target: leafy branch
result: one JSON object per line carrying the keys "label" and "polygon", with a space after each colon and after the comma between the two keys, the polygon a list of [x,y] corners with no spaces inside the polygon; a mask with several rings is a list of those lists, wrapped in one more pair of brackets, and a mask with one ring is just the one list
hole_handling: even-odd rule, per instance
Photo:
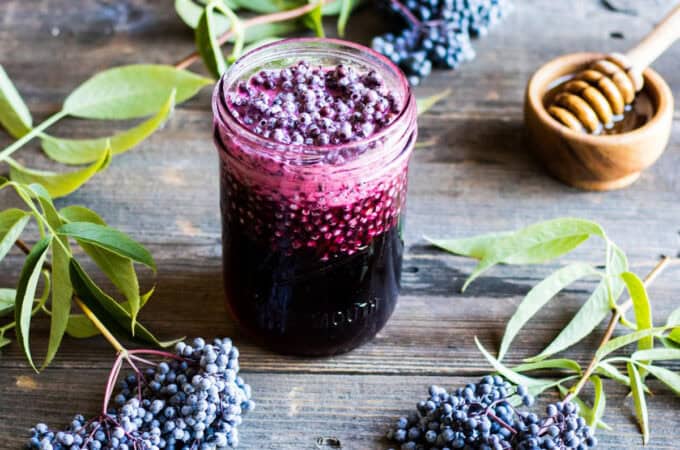
{"label": "leafy branch", "polygon": [[[171,344],[160,341],[137,321],[137,316],[150,294],[140,295],[137,274],[134,265],[141,264],[155,271],[156,266],[149,252],[125,234],[106,225],[96,213],[82,206],[70,206],[57,210],[48,192],[40,185],[22,183],[0,179],[0,190],[12,189],[25,204],[26,209],[13,208],[0,212],[0,262],[14,245],[27,254],[16,289],[2,289],[2,314],[14,312],[14,321],[0,327],[0,348],[10,343],[5,333],[13,329],[30,365],[36,370],[30,344],[30,328],[32,317],[42,312],[50,317],[50,332],[47,351],[42,366],[46,367],[54,358],[65,333],[87,335],[102,333],[119,352],[123,348],[117,340],[123,338],[159,346]],[[82,267],[73,250],[73,243],[77,244],[110,280],[126,300],[121,304],[96,285]],[[30,248],[20,237],[30,220],[36,220],[40,239]],[[71,312],[74,303],[84,311],[89,320],[83,324],[78,315]],[[44,280],[42,296],[36,295],[41,276]],[[50,308],[45,307],[49,296]]]}
{"label": "leafy branch", "polygon": [[[645,395],[650,392],[645,383],[647,376],[652,375],[680,396],[680,374],[658,365],[654,361],[680,360],[680,308],[674,311],[663,326],[654,326],[652,308],[646,288],[668,267],[680,264],[680,259],[663,256],[643,281],[629,269],[626,254],[609,239],[599,224],[583,219],[563,218],[533,224],[519,231],[484,235],[463,239],[427,239],[434,245],[447,252],[476,259],[478,264],[463,286],[463,291],[478,277],[497,264],[538,264],[558,258],[572,251],[594,236],[604,242],[605,261],[602,267],[578,261],[558,269],[535,286],[528,292],[507,324],[497,357],[493,357],[476,339],[479,349],[494,369],[514,383],[526,385],[535,396],[549,388],[557,388],[566,399],[577,402],[593,427],[608,428],[602,420],[607,402],[601,376],[630,387],[644,443],[649,440],[649,423]],[[511,368],[505,366],[501,361],[509,350],[514,339],[527,323],[560,292],[575,282],[587,278],[595,278],[599,281],[592,293],[565,328],[538,355],[526,358],[524,364]],[[577,361],[563,358],[553,359],[548,358],[573,346],[594,332],[605,320],[609,316],[605,330],[595,353],[584,370]],[[548,370],[561,374],[562,378],[535,378],[527,376],[526,372]],[[594,395],[592,407],[580,399],[579,395],[589,383],[593,385]],[[634,343],[637,349],[626,355],[611,355]],[[627,331],[623,334],[613,337],[619,324]],[[629,297],[626,301],[618,302],[624,291],[628,291]],[[627,320],[626,312],[633,310],[634,322]],[[619,368],[621,364],[625,365],[624,372]],[[661,343],[663,347],[655,347],[655,343]]]}

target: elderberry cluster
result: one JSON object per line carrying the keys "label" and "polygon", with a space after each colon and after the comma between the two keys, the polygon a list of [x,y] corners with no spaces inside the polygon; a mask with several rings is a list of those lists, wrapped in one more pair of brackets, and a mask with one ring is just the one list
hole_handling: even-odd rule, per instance
{"label": "elderberry cluster", "polygon": [[464,62],[474,59],[475,53],[470,42],[470,37],[478,37],[486,34],[489,28],[497,23],[511,11],[511,0],[380,0],[379,5],[392,19],[393,28],[392,32],[375,37],[372,42],[373,49],[388,57],[404,71],[412,85],[418,85],[421,79],[429,75],[433,67],[454,69]]}
{"label": "elderberry cluster", "polygon": [[540,419],[536,414],[518,410],[514,405],[532,406],[535,400],[522,385],[515,387],[499,376],[485,376],[478,384],[471,384],[450,392],[438,386],[430,386],[428,399],[418,402],[416,410],[407,417],[401,417],[394,428],[388,431],[387,438],[399,444],[399,450],[450,450],[455,449],[478,450],[540,450],[544,449],[575,450],[584,450],[597,444],[592,431],[578,414],[578,407],[570,402],[558,402],[547,407],[547,417]]}
{"label": "elderberry cluster", "polygon": [[201,338],[197,338],[189,345],[180,342],[175,349],[176,359],[162,362],[139,373],[133,373],[121,380],[119,393],[114,397],[115,406],[111,406],[106,414],[87,421],[80,415],[75,416],[68,428],[62,431],[52,431],[44,423],[37,424],[32,430],[28,448],[44,450],[106,450],[110,449],[127,450],[207,450],[233,448],[239,444],[238,427],[242,421],[242,415],[253,409],[255,405],[251,398],[251,388],[239,377],[238,350],[232,344],[230,339],[216,339],[209,345]]}

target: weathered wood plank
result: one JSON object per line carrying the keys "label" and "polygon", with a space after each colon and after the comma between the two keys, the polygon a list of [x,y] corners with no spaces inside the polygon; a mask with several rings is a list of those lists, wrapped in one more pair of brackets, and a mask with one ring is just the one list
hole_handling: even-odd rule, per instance
{"label": "weathered wood plank", "polygon": [[[456,72],[436,72],[416,93],[426,95],[451,87],[454,92],[420,120],[421,142],[427,143],[415,153],[410,180],[404,289],[396,314],[383,332],[371,343],[347,355],[324,359],[302,359],[275,355],[253,346],[225,316],[221,280],[217,168],[210,133],[209,88],[177,110],[167,127],[133,152],[117,158],[108,170],[61,204],[83,203],[101,212],[108,221],[148,245],[160,265],[157,294],[141,317],[162,336],[229,335],[237,341],[260,407],[243,428],[243,448],[313,449],[316,436],[338,436],[349,449],[388,448],[380,438],[389,423],[422,396],[428,384],[459,385],[489,370],[471,340],[476,333],[488,348],[496,348],[506,322],[524,293],[554,266],[525,268],[496,268],[462,295],[457,292],[473,263],[426,248],[421,235],[458,236],[516,228],[536,220],[565,215],[585,216],[599,221],[628,253],[634,269],[642,274],[652,266],[658,254],[680,251],[680,180],[680,112],[676,112],[674,136],[662,159],[628,190],[604,194],[579,192],[551,180],[531,158],[521,131],[523,88],[532,71],[546,60],[567,52],[587,50],[626,50],[671,6],[669,2],[648,2],[636,17],[608,12],[594,0],[567,2],[518,0],[515,13],[487,38],[474,43],[479,57]],[[128,0],[117,2],[83,2],[76,8],[67,0],[44,2],[11,0],[0,3],[0,62],[9,72],[38,118],[54,111],[71,89],[98,70],[135,61],[171,63],[192,50],[192,36],[176,17],[168,1]],[[39,376],[31,374],[16,344],[3,350],[0,360],[0,439],[3,448],[18,448],[27,427],[40,418],[58,424],[68,419],[71,411],[96,412],[104,375],[113,357],[109,346],[100,338],[79,342],[68,337],[52,367]],[[538,352],[555,335],[579,306],[592,283],[579,283],[555,300],[553,307],[533,320],[530,331],[520,334],[507,360],[510,365]],[[616,432],[602,434],[605,448],[638,448],[640,440],[623,389],[611,385],[607,420]],[[674,411],[679,406],[677,398],[661,388],[650,402],[653,431],[652,449],[677,448]],[[658,279],[651,291],[659,322],[679,304],[677,269]],[[54,133],[71,137],[103,136],[127,124],[71,120],[54,127]],[[673,48],[654,65],[680,97],[680,48]],[[366,42],[376,19],[366,10],[354,19],[351,38]],[[0,286],[12,285],[18,276],[20,257],[14,252],[0,267]],[[54,167],[35,149],[18,152],[18,159],[34,167]],[[565,355],[586,362],[595,346],[593,338]],[[601,260],[601,247],[593,244],[569,259]],[[47,336],[46,322],[40,318],[32,339],[37,348],[44,348]],[[15,201],[8,195],[0,192],[0,204],[3,208]],[[612,39],[611,32],[622,32],[625,39]],[[145,273],[143,283],[149,287],[154,281]],[[0,132],[0,147],[10,141]]]}
{"label": "weathered wood plank", "polygon": [[[412,411],[417,401],[425,396],[429,385],[436,384],[450,388],[468,383],[470,378],[436,376],[385,376],[305,375],[245,373],[246,381],[251,384],[258,403],[255,411],[246,417],[240,432],[242,444],[239,449],[294,449],[299,450],[316,449],[316,440],[320,437],[337,437],[346,450],[386,449],[391,446],[383,437],[387,429],[398,417]],[[27,377],[24,372],[11,369],[0,372],[0,394],[4,400],[3,407],[6,411],[0,424],[0,434],[3,438],[3,448],[18,448],[23,442],[24,433],[38,418],[56,426],[67,422],[76,411],[95,414],[100,407],[102,385],[107,371],[83,368],[76,377],[68,371],[57,370],[35,377]],[[607,383],[609,409],[604,419],[615,431],[598,431],[599,449],[637,448],[641,446],[641,439],[631,414],[631,400],[625,398],[626,392],[617,385]],[[668,412],[678,407],[678,401],[653,382],[650,387],[660,394],[649,401],[650,416],[655,418],[652,424],[652,440],[646,449],[655,450],[677,448],[676,416]],[[556,401],[556,396],[548,395],[543,400]]]}

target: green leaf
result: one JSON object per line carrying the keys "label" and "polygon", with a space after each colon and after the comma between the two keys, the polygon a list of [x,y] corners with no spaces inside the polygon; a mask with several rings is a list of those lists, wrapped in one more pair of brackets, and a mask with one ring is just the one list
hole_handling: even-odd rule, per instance
{"label": "green leaf", "polygon": [[[520,254],[513,255],[503,261],[502,264],[511,264],[515,265],[524,264],[539,264],[555,257],[551,256],[558,253],[565,254],[576,248],[582,243],[589,238],[589,235],[578,235],[560,239],[556,239],[552,241],[541,244],[533,248],[528,249]],[[471,257],[477,259],[482,259],[490,249],[494,247],[496,243],[512,235],[512,232],[489,234],[470,238],[449,240],[436,240],[425,237],[430,243],[444,250],[454,254]],[[550,255],[550,257],[546,259],[546,255]]]}
{"label": "green leaf", "polygon": [[[180,17],[190,28],[195,29],[197,28],[200,18],[204,13],[205,9],[191,0],[175,0],[175,9]],[[227,31],[230,25],[229,20],[225,17],[218,14],[215,18],[215,32],[220,35]]]}
{"label": "green leaf", "polygon": [[667,325],[672,326],[680,326],[680,308],[678,308],[673,311],[669,316],[667,320]]}
{"label": "green leaf", "polygon": [[[80,339],[93,337],[101,333],[84,314],[72,314],[69,318],[66,333],[72,337]],[[141,297],[140,307],[143,307],[151,296],[154,290],[152,289]],[[121,304],[125,309],[129,311],[129,305],[127,301]]]}
{"label": "green leaf", "polygon": [[568,371],[572,371],[581,375],[582,370],[580,364],[574,360],[561,358],[563,359],[551,359],[535,362],[521,364],[512,368],[513,372],[523,372],[547,369],[562,369]]}
{"label": "green leaf", "polygon": [[637,363],[642,367],[648,372],[650,373],[660,381],[669,387],[676,395],[680,395],[680,375],[668,369],[661,367],[645,364]]}
{"label": "green leaf", "polygon": [[0,123],[9,133],[13,137],[18,139],[30,131],[32,127],[32,118],[29,110],[13,83],[2,66],[0,64]]}
{"label": "green leaf", "polygon": [[17,338],[32,368],[37,371],[31,355],[30,344],[30,326],[32,315],[32,307],[38,282],[51,242],[51,237],[46,237],[37,242],[26,257],[21,273],[17,287],[15,312],[16,332]]}
{"label": "green leaf", "polygon": [[5,335],[0,335],[0,348],[1,348],[11,343],[11,340],[10,340],[3,336]]}
{"label": "green leaf", "polygon": [[533,387],[541,387],[555,382],[552,380],[548,380],[532,378],[518,373],[508,368],[490,354],[483,346],[476,336],[475,338],[475,342],[479,350],[495,370],[496,371],[511,382],[518,385],[522,385],[528,388]]}
{"label": "green leaf", "polygon": [[640,374],[634,364],[629,362],[627,366],[629,377],[631,381],[631,392],[633,397],[636,413],[636,417],[643,435],[643,444],[647,444],[649,440],[649,431],[648,412],[641,379]]}
{"label": "green leaf", "polygon": [[66,333],[73,338],[82,339],[93,337],[101,333],[88,318],[83,314],[71,314],[69,317],[66,329]]}
{"label": "green leaf", "polygon": [[31,215],[25,211],[15,208],[11,208],[0,212],[0,260],[1,262],[12,247],[20,236],[30,219]]}
{"label": "green leaf", "polygon": [[49,365],[55,356],[61,343],[67,324],[71,308],[71,302],[73,294],[69,276],[69,268],[70,252],[66,252],[66,248],[70,250],[67,237],[56,237],[61,240],[65,248],[60,245],[52,245],[52,294],[51,309],[50,332],[47,351],[45,359],[42,365],[43,369]]}
{"label": "green leaf", "polygon": [[195,43],[199,54],[210,73],[216,78],[220,78],[222,74],[226,71],[227,64],[219,43],[217,40],[218,34],[214,10],[217,4],[217,1],[212,1],[205,8],[198,22],[195,32]]}
{"label": "green leaf", "polygon": [[596,359],[599,360],[603,359],[604,357],[620,348],[640,340],[649,336],[655,336],[663,332],[667,327],[656,327],[626,334],[610,340],[608,343],[598,349],[596,353]]}
{"label": "green leaf", "polygon": [[[669,338],[661,336],[658,339],[662,344],[665,348],[674,349],[680,349],[680,343],[677,342]],[[680,338],[680,335],[677,337]]]}
{"label": "green leaf", "polygon": [[107,146],[94,163],[84,168],[69,172],[61,173],[31,169],[24,167],[14,160],[10,158],[6,159],[10,166],[10,176],[15,182],[26,184],[36,183],[42,185],[47,191],[52,198],[57,198],[67,196],[78,189],[97,173],[103,170],[109,165],[111,158],[111,151],[110,146]]}
{"label": "green leaf", "polygon": [[[146,328],[137,321],[133,326],[131,317],[126,309],[105,293],[92,281],[75,259],[71,259],[70,268],[70,276],[73,287],[79,297],[104,325],[110,331],[115,335],[137,341],[164,347],[172,345],[178,341],[164,342],[160,341]],[[130,333],[132,328],[135,333]]]}
{"label": "green leaf", "polygon": [[601,379],[596,375],[591,375],[590,380],[593,384],[594,390],[593,413],[593,418],[588,422],[589,426],[594,427],[600,422],[604,414],[606,407],[606,398]]}
{"label": "green leaf", "polygon": [[339,37],[344,37],[348,20],[352,11],[359,2],[352,0],[339,0],[341,7],[337,23],[337,29]]}
{"label": "green leaf", "polygon": [[[127,300],[127,307],[134,323],[141,307],[140,300],[138,279],[131,259],[89,243],[83,240],[77,239],[78,243],[81,247],[123,295]],[[62,209],[59,213],[69,222],[87,222],[106,227],[105,221],[93,211],[81,206],[71,206]]]}
{"label": "green leaf", "polygon": [[[623,272],[621,276],[627,288],[633,303],[633,307],[637,325],[637,330],[640,331],[652,328],[653,324],[651,306],[645,286],[638,276],[631,272]],[[648,350],[654,348],[654,336],[650,335],[642,338],[638,341],[638,350]]]}
{"label": "green leaf", "polygon": [[64,104],[64,111],[71,115],[83,118],[100,119],[127,119],[147,116],[155,113],[161,109],[173,90],[176,90],[176,105],[192,97],[205,86],[212,84],[212,80],[187,71],[164,65],[139,64],[123,66],[100,72],[85,82],[68,96]]}
{"label": "green leaf", "polygon": [[155,271],[156,266],[150,253],[141,245],[122,232],[109,227],[103,226],[95,223],[83,222],[71,222],[60,227],[57,231],[60,235],[65,235],[110,251],[121,256],[143,264]]}
{"label": "green leaf", "polygon": [[417,106],[417,114],[421,115],[427,112],[439,102],[447,97],[451,94],[451,89],[446,89],[446,90],[428,97],[421,98],[416,100]]}
{"label": "green leaf", "polygon": [[14,309],[16,294],[16,290],[7,288],[0,288],[0,318],[12,312]]}
{"label": "green leaf", "polygon": [[625,386],[630,387],[630,379],[625,375],[618,369],[610,363],[603,361],[599,361],[596,367],[596,373],[603,376],[607,377]]}
{"label": "green leaf", "polygon": [[302,18],[303,23],[311,30],[314,32],[317,37],[325,37],[322,19],[323,0],[309,0],[309,4],[314,4],[317,6]]}
{"label": "green leaf", "polygon": [[128,130],[109,137],[90,139],[66,139],[43,135],[42,140],[42,149],[53,160],[66,164],[86,164],[97,160],[110,142],[112,156],[126,152],[138,145],[156,131],[168,118],[174,107],[175,93],[174,89],[170,96],[155,116]]}
{"label": "green leaf", "polygon": [[[560,352],[579,342],[586,337],[609,315],[611,310],[608,291],[608,286],[606,280],[601,280],[589,298],[553,341],[537,356],[528,359],[528,361],[535,361],[543,359]],[[618,275],[628,269],[628,263],[625,254],[619,249],[615,247],[610,265],[610,271],[614,277],[611,281],[614,301],[620,297],[624,288],[623,282]]]}
{"label": "green leaf", "polygon": [[638,350],[631,355],[631,359],[635,361],[643,361],[672,360],[680,360],[680,349],[657,348],[653,349]]}
{"label": "green leaf", "polygon": [[574,282],[584,277],[597,274],[598,273],[591,265],[583,263],[573,263],[556,271],[532,288],[520,304],[507,325],[505,331],[498,355],[498,360],[502,360],[517,334],[528,321],[559,292]]}
{"label": "green leaf", "polygon": [[464,291],[469,285],[473,281],[488,269],[514,256],[524,254],[530,249],[535,258],[540,255],[547,260],[560,256],[565,253],[563,248],[556,250],[552,247],[544,247],[545,243],[550,243],[557,239],[562,239],[575,236],[590,235],[597,235],[605,238],[604,232],[598,224],[584,219],[566,218],[561,218],[533,224],[496,243],[483,257],[473,272],[466,281],[462,289]]}

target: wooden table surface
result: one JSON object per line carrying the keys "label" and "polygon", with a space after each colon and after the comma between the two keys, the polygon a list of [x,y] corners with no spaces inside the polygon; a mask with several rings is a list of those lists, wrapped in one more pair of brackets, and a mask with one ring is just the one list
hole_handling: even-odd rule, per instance
{"label": "wooden table surface", "polygon": [[[242,427],[242,449],[315,449],[318,436],[337,436],[345,449],[387,449],[383,434],[396,417],[411,410],[431,383],[452,387],[477,379],[490,370],[472,342],[475,334],[490,348],[497,348],[505,324],[526,291],[556,266],[496,268],[461,295],[459,289],[473,262],[440,253],[426,246],[421,236],[457,237],[516,228],[538,220],[562,216],[579,216],[599,221],[629,255],[633,269],[644,276],[661,253],[674,254],[680,249],[680,116],[676,107],[673,137],[664,156],[629,189],[607,193],[586,193],[569,188],[548,177],[529,155],[522,128],[523,87],[531,73],[544,62],[565,52],[626,50],[672,6],[670,1],[642,2],[638,16],[611,12],[597,0],[521,0],[508,20],[475,44],[478,59],[453,72],[435,72],[416,92],[421,97],[452,88],[451,96],[420,118],[420,147],[414,153],[409,190],[404,285],[398,308],[388,325],[372,342],[346,355],[321,359],[285,357],[254,347],[225,315],[221,277],[217,158],[211,139],[210,88],[177,109],[165,129],[128,154],[116,158],[110,168],[58,205],[84,204],[100,212],[109,223],[124,230],[149,247],[159,265],[156,294],[141,316],[160,336],[231,336],[240,347],[244,377],[251,383],[258,406]],[[193,49],[193,36],[176,16],[169,0],[73,1],[1,0],[0,5],[0,60],[39,119],[55,111],[71,89],[96,71],[118,65],[139,62],[172,63]],[[41,419],[55,425],[66,423],[75,412],[96,413],[114,352],[101,337],[83,341],[65,338],[59,355],[49,368],[38,376],[30,370],[15,342],[0,355],[0,449],[19,448],[32,424]],[[591,284],[579,283],[560,295],[554,305],[531,322],[530,330],[520,334],[507,360],[510,365],[538,352],[578,308]],[[616,449],[642,447],[626,389],[607,381],[608,405],[605,419],[615,431],[600,432],[601,448]],[[678,449],[680,399],[652,380],[650,449]],[[658,322],[680,304],[680,270],[666,272],[650,289]],[[126,125],[72,120],[59,124],[52,132],[66,136],[101,136]],[[654,65],[680,97],[680,45],[670,50]],[[379,19],[365,10],[350,21],[350,37],[366,42]],[[0,286],[12,286],[17,278],[22,255],[14,251],[0,267]],[[51,167],[33,144],[17,158],[35,167]],[[596,343],[592,338],[565,355],[586,363]],[[48,323],[38,321],[31,337],[37,350],[45,347]],[[594,244],[577,253],[579,258],[600,261],[602,249]],[[2,209],[16,201],[5,193],[0,198]],[[143,286],[154,283],[151,274],[143,273]],[[11,141],[0,133],[0,148]]]}

